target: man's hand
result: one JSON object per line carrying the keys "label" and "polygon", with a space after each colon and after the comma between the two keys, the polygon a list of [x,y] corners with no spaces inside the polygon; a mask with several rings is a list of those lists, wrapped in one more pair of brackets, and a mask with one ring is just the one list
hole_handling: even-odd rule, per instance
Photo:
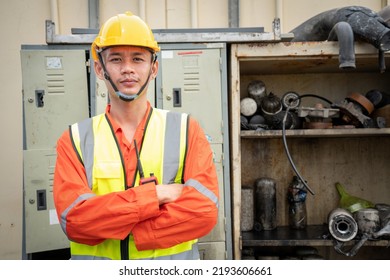
{"label": "man's hand", "polygon": [[166,203],[172,202],[174,201],[181,195],[184,184],[170,184],[168,185],[157,185],[156,188],[157,196],[159,203],[159,205]]}

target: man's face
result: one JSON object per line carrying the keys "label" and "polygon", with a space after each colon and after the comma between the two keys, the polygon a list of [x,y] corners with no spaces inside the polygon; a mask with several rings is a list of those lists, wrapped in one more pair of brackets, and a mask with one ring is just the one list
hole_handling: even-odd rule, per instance
{"label": "man's face", "polygon": [[[132,95],[137,94],[148,78],[149,74],[152,80],[157,74],[158,62],[152,64],[152,55],[150,51],[144,48],[129,46],[116,46],[108,48],[102,52],[103,60],[107,71],[113,83],[114,83],[118,90],[127,95]],[[98,77],[104,80],[104,76],[102,68],[100,64],[96,62],[95,69]],[[106,83],[111,92],[112,88],[108,81]]]}

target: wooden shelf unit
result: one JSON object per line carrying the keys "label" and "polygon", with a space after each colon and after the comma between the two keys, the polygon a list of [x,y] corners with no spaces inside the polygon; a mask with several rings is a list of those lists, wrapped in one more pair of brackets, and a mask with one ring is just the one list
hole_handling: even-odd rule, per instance
{"label": "wooden shelf unit", "polygon": [[[288,206],[286,196],[288,186],[295,174],[283,149],[282,130],[254,131],[240,129],[240,100],[248,95],[247,86],[251,80],[262,80],[266,86],[267,93],[272,92],[280,97],[288,91],[294,91],[300,94],[317,94],[335,102],[343,100],[350,92],[358,92],[364,94],[373,88],[390,93],[390,72],[379,73],[378,51],[368,43],[355,43],[356,69],[352,70],[339,69],[339,47],[337,42],[310,42],[304,43],[280,42],[270,43],[239,43],[231,45],[230,66],[230,98],[231,176],[233,223],[233,241],[234,259],[241,259],[242,247],[311,245],[315,246],[332,246],[332,241],[320,239],[309,234],[304,237],[288,238]],[[306,201],[308,216],[308,233],[324,232],[329,212],[338,207],[339,196],[335,187],[336,182],[341,182],[349,193],[377,203],[390,203],[390,128],[356,128],[352,129],[307,129],[287,130],[286,135],[290,153],[301,174],[315,192],[314,196],[309,193]],[[277,212],[278,228],[274,231],[257,233],[253,231],[241,233],[240,226],[241,204],[241,186],[246,185],[253,185],[255,180],[261,177],[269,177],[275,179],[277,187]],[[388,240],[366,242],[366,246],[388,246]],[[313,106],[318,100],[306,97],[301,106]],[[390,66],[390,54],[385,53],[386,65]]]}

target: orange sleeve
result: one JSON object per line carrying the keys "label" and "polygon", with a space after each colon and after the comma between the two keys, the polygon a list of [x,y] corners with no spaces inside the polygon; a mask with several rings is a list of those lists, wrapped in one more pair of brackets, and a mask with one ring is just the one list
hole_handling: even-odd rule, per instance
{"label": "orange sleeve", "polygon": [[213,154],[210,145],[197,121],[191,118],[189,126],[189,135],[187,155],[185,164],[184,177],[185,182],[197,182],[201,187],[198,189],[185,184],[182,195],[174,202],[165,204],[160,207],[160,215],[148,219],[136,224],[132,230],[136,246],[138,250],[165,248],[173,246],[183,242],[199,238],[207,234],[213,229],[217,222],[218,210],[218,202],[209,198],[212,196],[218,200],[218,180],[213,158]]}
{"label": "orange sleeve", "polygon": [[124,239],[131,231],[136,223],[156,216],[159,212],[159,206],[154,183],[147,184],[140,188],[133,188],[119,192],[116,192],[104,195],[94,195],[88,186],[84,168],[77,155],[71,143],[69,131],[66,131],[57,142],[57,158],[54,177],[53,193],[54,197],[54,201],[59,220],[64,222],[64,230],[70,240],[89,245],[95,245],[103,241],[108,238],[117,239]]}

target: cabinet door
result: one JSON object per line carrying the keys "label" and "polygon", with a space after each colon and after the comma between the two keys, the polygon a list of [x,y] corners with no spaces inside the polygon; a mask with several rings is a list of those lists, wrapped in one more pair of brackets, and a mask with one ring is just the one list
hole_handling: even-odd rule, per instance
{"label": "cabinet door", "polygon": [[84,50],[21,50],[22,70],[23,96],[24,111],[25,139],[26,149],[43,149],[55,147],[57,139],[70,124],[88,117],[89,113],[86,59]]}
{"label": "cabinet door", "polygon": [[23,154],[24,160],[23,169],[24,167],[24,188],[25,198],[24,207],[25,229],[26,254],[68,248],[69,246],[69,241],[60,227],[53,201],[53,177],[56,157],[56,153],[55,149],[34,149],[30,150],[25,150]]}
{"label": "cabinet door", "polygon": [[54,206],[52,193],[54,169],[56,157],[55,147],[58,138],[70,125],[89,116],[87,73],[84,50],[21,50],[23,94],[24,126],[24,205],[26,254],[64,248],[69,247],[69,242],[60,227]]}
{"label": "cabinet door", "polygon": [[220,49],[201,49],[197,50],[166,50],[162,51],[162,63],[161,67],[162,73],[162,108],[170,110],[189,113],[200,123],[211,143],[222,143],[222,113],[221,96],[222,92],[221,83],[221,56]]}
{"label": "cabinet door", "polygon": [[[203,129],[214,153],[214,161],[218,175],[220,195],[219,204],[219,213],[218,222],[215,228],[206,236],[200,239],[199,244],[206,252],[204,258],[225,259],[229,252],[227,241],[229,233],[225,224],[228,214],[228,208],[226,204],[226,194],[224,193],[226,186],[226,176],[224,172],[227,167],[224,163],[224,145],[229,145],[224,142],[223,131],[223,94],[222,59],[221,48],[199,49],[167,49],[163,50],[161,55],[160,76],[161,82],[157,84],[161,86],[160,91],[157,86],[157,103],[164,109],[180,112],[188,113],[198,121]],[[215,250],[215,248],[221,248],[222,243],[223,250]],[[227,190],[231,189],[227,186]]]}

